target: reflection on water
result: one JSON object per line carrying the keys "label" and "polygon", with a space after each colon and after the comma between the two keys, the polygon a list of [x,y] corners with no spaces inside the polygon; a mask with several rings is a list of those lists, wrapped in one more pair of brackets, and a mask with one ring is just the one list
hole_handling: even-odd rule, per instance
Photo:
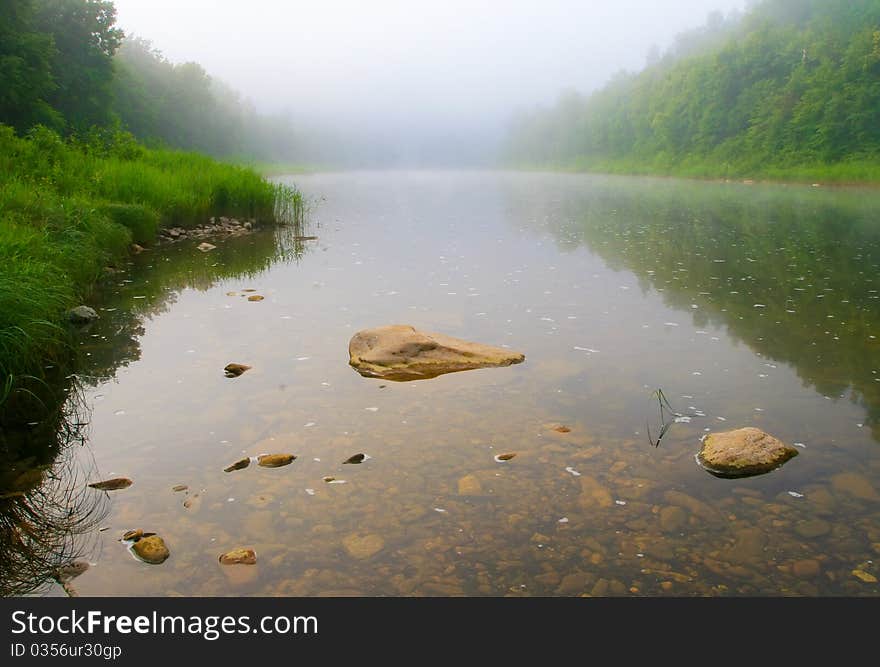
{"label": "reflection on water", "polygon": [[[54,585],[66,578],[59,573],[83,558],[96,557],[96,532],[109,510],[106,494],[98,493],[85,486],[88,469],[83,467],[86,462],[76,450],[84,444],[85,407],[77,390],[72,397],[26,437],[21,434],[4,433],[0,481],[0,595],[12,596],[38,592],[58,592]],[[64,590],[73,595],[76,591],[68,585]],[[51,427],[52,433],[44,432]]]}
{"label": "reflection on water", "polygon": [[[877,194],[559,175],[390,172],[303,176],[297,184],[321,203],[312,213],[314,241],[282,242],[266,234],[225,241],[205,256],[186,243],[142,254],[107,287],[99,321],[81,339],[91,425],[88,451],[101,477],[130,476],[135,485],[114,493],[94,566],[75,581],[82,595],[877,595],[880,547],[878,264]],[[514,367],[453,373],[424,382],[394,383],[361,377],[348,366],[347,342],[357,330],[395,323],[522,351],[527,361]],[[693,460],[705,432],[755,425],[800,448],[802,454],[771,474],[733,481],[710,476]],[[161,566],[137,563],[117,540],[127,529],[160,533],[172,554]],[[223,470],[244,457],[295,453],[291,465]],[[221,566],[217,556],[240,546],[256,550],[257,565]],[[224,376],[229,362],[252,367],[235,378]]]}

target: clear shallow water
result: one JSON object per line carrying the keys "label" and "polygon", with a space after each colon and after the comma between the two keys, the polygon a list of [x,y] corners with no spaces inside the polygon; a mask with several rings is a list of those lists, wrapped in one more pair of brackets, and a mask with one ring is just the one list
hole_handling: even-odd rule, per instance
{"label": "clear shallow water", "polygon": [[[81,595],[877,595],[880,575],[880,280],[880,197],[877,193],[574,176],[472,172],[381,172],[298,176],[295,183],[315,201],[309,231],[319,240],[294,242],[265,233],[219,243],[219,249],[202,256],[190,243],[144,253],[106,289],[103,319],[82,338],[89,443],[76,453],[89,479],[131,476],[134,486],[109,494],[109,508],[85,555],[95,566],[74,581]],[[358,329],[400,323],[525,352],[526,363],[402,384],[364,378],[348,367],[347,342]],[[800,448],[800,455],[771,474],[739,480],[715,479],[693,460],[705,431],[755,425]],[[160,567],[136,562],[116,539],[132,527],[160,533],[172,552]],[[289,467],[221,472],[241,456],[290,452],[299,458]],[[656,448],[648,440],[660,431],[657,388],[680,416]],[[256,548],[258,565],[221,567],[218,554],[242,545]],[[239,378],[226,379],[221,369],[232,361],[254,367]],[[372,457],[360,466],[340,463],[359,451]],[[248,303],[241,290],[254,288],[265,300]],[[516,452],[510,462],[496,463],[495,454]]]}

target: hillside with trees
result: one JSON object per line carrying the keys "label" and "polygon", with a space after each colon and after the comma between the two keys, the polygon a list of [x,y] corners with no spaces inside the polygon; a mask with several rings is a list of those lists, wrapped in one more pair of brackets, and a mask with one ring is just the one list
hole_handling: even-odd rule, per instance
{"label": "hillside with trees", "polygon": [[621,73],[600,90],[589,96],[566,92],[554,107],[522,114],[513,123],[506,148],[506,160],[518,166],[637,173],[662,173],[719,177],[748,176],[880,180],[880,0],[762,0],[743,15],[725,19],[716,13],[705,27],[682,36],[668,54],[649,54],[649,65],[639,73]]}

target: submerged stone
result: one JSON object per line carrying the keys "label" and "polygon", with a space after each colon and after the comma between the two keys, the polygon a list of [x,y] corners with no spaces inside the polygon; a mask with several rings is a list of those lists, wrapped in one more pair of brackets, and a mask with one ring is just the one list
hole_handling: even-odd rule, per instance
{"label": "submerged stone", "polygon": [[391,325],[360,331],[353,336],[349,345],[350,365],[363,376],[398,381],[407,381],[432,378],[443,374],[482,368],[506,366],[524,361],[524,354],[505,349],[471,342],[436,333],[421,332],[408,325]]}
{"label": "submerged stone", "polygon": [[99,319],[98,313],[90,307],[83,305],[81,305],[68,311],[67,316],[69,321],[75,324],[85,324]]}
{"label": "submerged stone", "polygon": [[366,459],[366,455],[362,453],[357,454],[353,455],[344,461],[343,464],[360,464]]}
{"label": "submerged stone", "polygon": [[107,480],[89,484],[88,486],[95,489],[108,491],[113,490],[119,490],[127,488],[133,484],[132,480],[125,478],[114,478]]}
{"label": "submerged stone", "polygon": [[202,252],[208,252],[216,248],[216,246],[206,242],[198,244],[197,249]]}
{"label": "submerged stone", "polygon": [[250,464],[250,458],[244,458],[235,462],[224,468],[224,472],[230,472],[247,468]]}
{"label": "submerged stone", "polygon": [[162,538],[157,535],[150,535],[139,539],[133,544],[132,549],[135,554],[143,561],[150,564],[159,564],[165,561],[169,557],[170,553]]}
{"label": "submerged stone", "polygon": [[747,427],[731,431],[710,434],[705,439],[698,457],[699,463],[712,474],[723,477],[736,477],[756,475],[771,471],[799,453],[797,449],[754,427]]}
{"label": "submerged stone", "polygon": [[230,363],[225,366],[224,371],[227,377],[233,378],[241,375],[248,370],[250,370],[252,367],[248,365],[236,363]]}
{"label": "submerged stone", "polygon": [[238,548],[223,554],[219,558],[219,562],[224,565],[241,564],[249,565],[256,564],[257,560],[256,552],[251,548]]}
{"label": "submerged stone", "polygon": [[480,481],[476,476],[470,474],[463,477],[458,480],[458,495],[465,496],[477,496],[482,495],[482,487]]}
{"label": "submerged stone", "polygon": [[378,534],[349,534],[343,541],[343,545],[348,553],[354,558],[361,560],[369,558],[376,554],[384,548],[384,541]]}
{"label": "submerged stone", "polygon": [[263,467],[274,468],[288,465],[296,459],[296,456],[291,454],[268,454],[264,455],[260,455],[257,460],[258,464]]}

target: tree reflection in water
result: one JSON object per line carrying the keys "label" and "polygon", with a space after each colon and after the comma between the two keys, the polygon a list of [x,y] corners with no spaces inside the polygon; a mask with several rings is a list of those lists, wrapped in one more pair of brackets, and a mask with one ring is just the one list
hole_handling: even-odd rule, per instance
{"label": "tree reflection in water", "polygon": [[76,594],[67,580],[81,571],[80,567],[69,567],[79,559],[94,557],[97,544],[97,528],[109,512],[109,497],[85,486],[91,471],[85,469],[76,449],[85,445],[88,413],[76,380],[72,378],[66,402],[62,401],[52,414],[28,430],[8,429],[0,435],[0,594],[6,597],[48,592],[56,583],[65,582],[64,589],[69,595]]}

